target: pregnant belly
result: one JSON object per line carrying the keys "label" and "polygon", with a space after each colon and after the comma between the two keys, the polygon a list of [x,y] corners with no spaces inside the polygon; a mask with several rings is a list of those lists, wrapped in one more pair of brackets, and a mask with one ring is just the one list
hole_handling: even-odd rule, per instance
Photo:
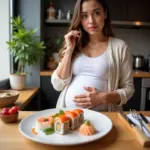
{"label": "pregnant belly", "polygon": [[93,77],[89,76],[83,76],[79,75],[81,76],[75,76],[72,81],[72,82],[68,88],[65,99],[66,107],[74,108],[77,107],[74,102],[73,100],[74,96],[78,96],[77,95],[88,93],[87,92],[84,88],[85,87],[94,87],[100,91],[102,91],[106,92],[107,90],[107,81],[105,80],[100,80],[100,78]]}

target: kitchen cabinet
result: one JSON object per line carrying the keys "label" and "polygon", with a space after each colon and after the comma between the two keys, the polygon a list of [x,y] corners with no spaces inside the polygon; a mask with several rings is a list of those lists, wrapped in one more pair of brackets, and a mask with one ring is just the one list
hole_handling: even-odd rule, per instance
{"label": "kitchen cabinet", "polygon": [[25,105],[23,109],[21,106],[20,106],[23,111],[40,111],[41,109],[41,99],[40,90],[31,98],[30,102]]}
{"label": "kitchen cabinet", "polygon": [[110,9],[111,15],[112,20],[117,21],[137,21],[146,22],[150,22],[150,10],[149,8],[150,4],[150,0],[141,0],[143,1],[137,0],[117,0],[113,1],[111,0],[107,0],[108,5]]}
{"label": "kitchen cabinet", "polygon": [[128,5],[127,1],[123,0],[114,0],[116,1],[111,0],[107,0],[108,5],[110,10],[112,20],[117,21],[123,21],[127,20],[127,3]]}
{"label": "kitchen cabinet", "polygon": [[150,14],[149,16],[150,12],[150,0],[141,0],[143,1],[139,0],[128,0],[128,6],[127,17],[128,21],[139,21],[146,22],[150,22]]}
{"label": "kitchen cabinet", "polygon": [[42,76],[41,79],[41,109],[45,109],[54,108],[56,107],[57,100],[59,96],[60,92],[59,92],[55,90],[54,89],[51,83],[51,77],[49,76]]}
{"label": "kitchen cabinet", "polygon": [[134,78],[134,84],[135,90],[134,94],[131,99],[127,102],[128,103],[124,105],[123,108],[125,111],[129,111],[131,109],[136,109],[138,112],[140,110],[141,100],[141,96],[142,82],[142,78]]}

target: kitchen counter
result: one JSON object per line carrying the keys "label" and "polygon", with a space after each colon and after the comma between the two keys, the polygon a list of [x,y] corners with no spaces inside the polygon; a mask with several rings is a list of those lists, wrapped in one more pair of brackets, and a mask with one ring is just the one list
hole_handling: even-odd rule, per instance
{"label": "kitchen counter", "polygon": [[133,73],[133,77],[136,78],[150,78],[150,72],[138,71],[134,71]]}
{"label": "kitchen counter", "polygon": [[[38,92],[39,88],[40,87],[35,87],[31,88],[27,88],[18,92],[20,92],[20,94],[17,100],[14,105],[17,105],[19,108],[19,110],[23,110],[25,106],[29,103],[36,94]],[[2,109],[1,107],[0,110]]]}
{"label": "kitchen counter", "polygon": [[[150,78],[150,72],[138,71],[133,71],[133,77],[136,78]],[[41,71],[40,74],[42,76],[51,76],[53,72],[54,71]]]}
{"label": "kitchen counter", "polygon": [[19,97],[15,103],[15,105],[19,106],[19,110],[23,110],[23,109],[32,99],[37,93],[39,91],[39,87],[36,87],[32,88],[27,88],[21,91],[19,91],[20,93]]}
{"label": "kitchen counter", "polygon": [[[0,150],[14,150],[18,149],[25,150],[29,149],[30,150],[78,150],[83,150],[83,148],[87,150],[97,150],[101,149],[106,150],[132,150],[130,149],[137,150],[149,150],[149,148],[143,148],[135,139],[135,137],[125,126],[117,117],[117,113],[107,112],[103,113],[111,119],[113,123],[113,127],[111,131],[104,137],[103,138],[91,143],[77,146],[56,146],[46,145],[34,142],[26,138],[20,133],[18,129],[18,125],[21,120],[34,112],[26,111],[20,111],[19,114],[19,119],[17,123],[9,124],[4,124],[0,119]],[[143,112],[145,115],[150,116],[150,111],[148,112]]]}

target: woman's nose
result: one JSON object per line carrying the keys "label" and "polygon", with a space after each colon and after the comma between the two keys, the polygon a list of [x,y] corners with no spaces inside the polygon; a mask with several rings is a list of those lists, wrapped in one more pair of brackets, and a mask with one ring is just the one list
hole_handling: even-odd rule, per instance
{"label": "woman's nose", "polygon": [[93,24],[95,21],[93,16],[91,14],[88,19],[88,22],[91,24]]}

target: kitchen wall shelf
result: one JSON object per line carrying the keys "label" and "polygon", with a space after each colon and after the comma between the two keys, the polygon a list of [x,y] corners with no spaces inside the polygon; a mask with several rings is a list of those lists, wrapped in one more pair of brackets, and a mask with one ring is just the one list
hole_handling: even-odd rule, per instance
{"label": "kitchen wall shelf", "polygon": [[[150,78],[150,72],[138,71],[133,71],[133,77],[136,78]],[[42,70],[44,71],[40,71],[40,76],[51,76],[53,72],[53,70]]]}
{"label": "kitchen wall shelf", "polygon": [[[116,26],[121,27],[128,27],[126,28],[131,27],[150,27],[150,23],[149,22],[145,22],[133,21],[135,22],[131,21],[112,21],[112,25],[115,27],[118,27]],[[60,20],[58,19],[55,19],[51,20],[45,20],[45,23],[48,24],[70,24],[71,22],[71,20],[64,19]]]}
{"label": "kitchen wall shelf", "polygon": [[53,24],[70,24],[71,22],[71,20],[62,19],[62,20],[57,19],[49,20],[48,19],[44,21],[46,22],[44,23]]}

